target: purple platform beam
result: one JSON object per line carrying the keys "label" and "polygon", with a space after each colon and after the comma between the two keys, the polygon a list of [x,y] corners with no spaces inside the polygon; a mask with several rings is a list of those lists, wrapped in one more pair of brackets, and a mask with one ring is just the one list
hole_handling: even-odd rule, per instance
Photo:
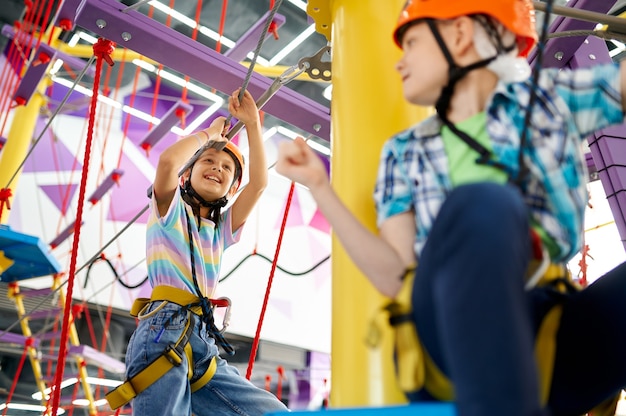
{"label": "purple platform beam", "polygon": [[95,204],[111,189],[114,184],[119,184],[119,180],[125,171],[118,169],[114,169],[97,188],[88,199],[91,204]]}
{"label": "purple platform beam", "polygon": [[39,345],[39,340],[35,338],[30,337],[26,337],[23,335],[13,333],[4,331],[0,331],[0,343],[6,343],[20,345],[26,345],[26,343],[30,342],[30,346],[37,348]]}
{"label": "purple platform beam", "polygon": [[3,148],[7,140],[5,137],[0,136],[0,151]]}
{"label": "purple platform beam", "polygon": [[595,65],[612,63],[613,61],[610,55],[605,41],[604,40],[594,36],[588,36],[572,58],[569,63],[569,68],[587,68]]}
{"label": "purple platform beam", "polygon": [[[53,239],[50,243],[51,248],[54,249],[73,234],[76,221],[76,219],[74,222],[67,226],[64,230],[60,232],[58,236]],[[84,222],[81,222],[81,226],[82,226]]]}
{"label": "purple platform beam", "polygon": [[[61,60],[76,70],[81,71],[85,68],[87,62],[79,58],[75,57],[63,52],[56,50],[56,58]],[[8,38],[13,39],[15,35],[15,31],[13,27],[9,25],[3,25],[0,34]],[[20,38],[23,44],[32,44],[33,40],[31,35],[26,35],[20,34]],[[86,75],[93,76],[95,73],[95,66],[93,65],[85,71]]]}
{"label": "purple platform beam", "polygon": [[82,358],[87,362],[87,363],[114,373],[121,374],[125,372],[125,364],[118,360],[114,359],[114,358],[87,345],[80,345],[76,346],[70,346],[67,354]]}
{"label": "purple platform beam", "polygon": [[193,107],[181,100],[178,100],[160,120],[159,124],[153,127],[146,135],[139,144],[147,153],[169,132],[172,127],[178,124],[181,120],[181,111],[185,115],[189,114],[192,111]]}
{"label": "purple platform beam", "polygon": [[588,139],[592,155],[610,207],[619,233],[625,249],[626,249],[626,125],[620,125],[601,130]]}
{"label": "purple platform beam", "polygon": [[[267,20],[271,11],[268,11],[247,31],[239,38],[233,48],[224,53],[224,55],[237,62],[243,61],[249,52],[253,51],[256,49],[259,39],[261,36]],[[286,19],[283,15],[276,13],[273,18],[272,22],[277,29],[284,24]],[[268,32],[265,37],[265,39],[273,34]]]}
{"label": "purple platform beam", "polygon": [[20,83],[13,98],[18,105],[23,105],[27,104],[41,82],[47,71],[53,59],[55,58],[56,50],[45,43],[41,43],[35,52],[35,58],[29,66],[20,82]]}
{"label": "purple platform beam", "polygon": [[[65,0],[58,14],[58,22],[70,22],[147,57],[206,85],[227,94],[242,86],[247,73],[248,68],[220,54],[208,47],[134,10],[122,11],[127,7],[114,0]],[[265,106],[264,111],[288,123],[330,142],[330,109],[302,95],[284,85]],[[272,80],[257,73],[253,73],[247,88],[255,98],[261,96],[272,84]]]}
{"label": "purple platform beam", "polygon": [[[561,68],[568,64],[585,39],[585,36],[575,36],[573,37],[563,37],[550,39],[546,43],[543,54],[543,67],[556,67]],[[596,24],[594,23],[561,16],[557,16],[550,26],[549,33],[562,32],[576,30],[592,30]],[[567,7],[573,8],[606,14],[615,4],[615,0],[575,0],[567,2]],[[537,57],[538,49],[535,47],[529,56],[529,61],[533,64]]]}

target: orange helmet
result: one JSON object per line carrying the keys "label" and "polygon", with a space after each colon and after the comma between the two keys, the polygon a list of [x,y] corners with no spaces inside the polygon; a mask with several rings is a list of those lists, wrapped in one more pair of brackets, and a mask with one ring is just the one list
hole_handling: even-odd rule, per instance
{"label": "orange helmet", "polygon": [[460,16],[478,14],[485,14],[497,20],[517,36],[518,56],[526,56],[537,41],[534,7],[531,0],[408,0],[401,13],[394,31],[393,36],[396,44],[401,48],[401,38],[407,25],[417,20],[429,18],[436,19],[452,19]]}
{"label": "orange helmet", "polygon": [[222,150],[230,154],[235,162],[236,166],[236,170],[235,175],[237,175],[236,181],[237,183],[237,189],[240,185],[242,180],[243,171],[245,164],[243,155],[237,145],[235,145],[232,141],[228,140],[226,144]]}
{"label": "orange helmet", "polygon": [[178,175],[182,175],[184,171],[190,170],[203,153],[210,148],[216,148],[224,151],[232,157],[236,165],[235,176],[233,183],[237,182],[237,189],[238,189],[242,181],[243,172],[245,164],[243,155],[238,147],[231,141],[229,140],[224,142],[214,142],[209,146],[206,144],[200,147],[195,153],[187,162],[180,171]]}

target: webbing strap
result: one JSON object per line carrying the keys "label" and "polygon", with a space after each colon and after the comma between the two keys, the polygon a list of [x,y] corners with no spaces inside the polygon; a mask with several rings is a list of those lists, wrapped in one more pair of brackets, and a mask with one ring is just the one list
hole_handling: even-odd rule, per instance
{"label": "webbing strap", "polygon": [[540,381],[540,397],[542,406],[547,404],[550,392],[556,351],[556,334],[558,330],[562,313],[562,305],[556,305],[546,315],[543,320],[537,335],[535,345],[535,356],[538,366]]}
{"label": "webbing strap", "polygon": [[[162,352],[163,353],[137,374],[126,381],[115,389],[106,394],[106,398],[112,410],[114,410],[128,403],[139,394],[145,390],[175,366],[180,366],[183,361],[183,352],[186,356],[188,365],[187,373],[188,379],[191,379],[193,374],[193,364],[192,349],[189,343],[189,339],[193,328],[193,316],[189,313],[185,329],[174,345],[170,345]],[[202,376],[191,384],[191,389],[192,393],[196,391],[205,385],[211,380],[215,373],[217,368],[217,362],[216,357],[213,357],[208,368]],[[150,299],[142,299],[139,303],[150,302]]]}
{"label": "webbing strap", "polygon": [[197,380],[191,384],[191,392],[194,393],[208,383],[212,379],[216,372],[217,368],[217,362],[216,357],[213,357],[208,368],[204,374]]}

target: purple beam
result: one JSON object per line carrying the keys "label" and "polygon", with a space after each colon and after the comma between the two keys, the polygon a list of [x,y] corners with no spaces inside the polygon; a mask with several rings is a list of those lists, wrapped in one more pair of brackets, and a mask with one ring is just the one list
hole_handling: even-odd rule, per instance
{"label": "purple beam", "polygon": [[610,55],[605,41],[595,36],[589,36],[576,52],[570,61],[568,66],[571,68],[587,68],[595,65],[612,63],[613,61]]}
{"label": "purple beam", "polygon": [[142,148],[147,152],[155,146],[170,130],[174,126],[178,124],[181,120],[181,116],[189,114],[192,111],[193,107],[181,100],[178,100],[160,120],[159,124],[153,127],[146,135],[139,144],[141,148]]}
{"label": "purple beam", "polygon": [[7,140],[5,137],[0,136],[0,151],[3,148]]}
{"label": "purple beam", "polygon": [[97,188],[88,199],[91,204],[96,204],[110,189],[115,184],[119,184],[119,180],[125,171],[118,169],[114,169]]}
{"label": "purple beam", "polygon": [[[59,245],[74,233],[74,229],[76,221],[76,220],[69,225],[56,237],[50,242],[50,245],[52,249],[56,248]],[[84,224],[84,220],[80,225],[82,226]]]}
{"label": "purple beam", "polygon": [[[123,11],[127,7],[114,0],[65,0],[58,14],[58,22],[65,24],[70,22],[147,57],[206,85],[227,94],[242,86],[247,73],[248,68],[194,40],[134,10]],[[288,88],[284,85],[264,107],[264,111],[288,123],[330,142],[330,109]],[[272,84],[272,80],[257,73],[253,73],[247,88],[255,98],[261,96]]]}
{"label": "purple beam", "polygon": [[[255,50],[264,28],[267,20],[271,11],[267,11],[254,25],[239,38],[233,48],[224,53],[224,55],[237,62],[243,61],[249,52]],[[283,15],[275,14],[272,21],[277,29],[285,23],[286,19]],[[265,38],[272,36],[272,33],[266,32]]]}
{"label": "purple beam", "polygon": [[27,104],[47,72],[49,66],[56,54],[56,50],[44,43],[41,43],[38,48],[35,55],[35,60],[32,61],[21,80],[19,85],[13,98],[17,105],[25,105]]}
{"label": "purple beam", "polygon": [[4,331],[0,332],[0,342],[5,343],[21,345],[26,345],[28,342],[32,347],[37,348],[39,345],[39,340],[35,338],[30,337],[26,337],[23,335],[13,333]]}
{"label": "purple beam", "polygon": [[[63,52],[56,50],[56,58],[62,60],[70,66],[78,71],[82,71],[85,67],[87,63],[83,60],[79,58],[75,57]],[[0,33],[4,36],[13,39],[15,35],[15,32],[12,26],[8,25],[4,25]],[[32,44],[32,35],[25,35],[23,45]],[[95,74],[95,66],[92,65],[87,69],[86,74],[92,76]],[[20,33],[20,39],[23,37]]]}
{"label": "purple beam", "polygon": [[626,125],[620,125],[608,128],[601,131],[589,138],[590,147],[598,173],[604,189],[624,247],[626,250]]}
{"label": "purple beam", "polygon": [[[585,36],[568,37],[554,38],[547,41],[543,53],[543,67],[564,67],[570,60],[585,40]],[[561,16],[557,16],[550,26],[549,33],[563,32],[574,30],[591,30],[595,27],[594,23]],[[568,2],[567,7],[596,12],[605,14],[615,5],[615,0],[575,0]],[[536,60],[538,52],[537,47],[530,52],[529,60],[532,64]]]}
{"label": "purple beam", "polygon": [[69,346],[68,354],[71,355],[82,358],[88,363],[93,365],[118,374],[124,373],[125,369],[125,364],[120,361],[115,359],[110,356],[91,347],[86,345]]}

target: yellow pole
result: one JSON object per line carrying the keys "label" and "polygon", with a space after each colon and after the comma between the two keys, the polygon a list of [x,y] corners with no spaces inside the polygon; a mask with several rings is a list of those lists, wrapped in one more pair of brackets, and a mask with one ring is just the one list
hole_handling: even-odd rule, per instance
{"label": "yellow pole", "polygon": [[[22,170],[21,165],[30,147],[37,120],[39,116],[41,107],[44,105],[44,99],[42,93],[38,90],[33,95],[27,104],[16,108],[14,114],[9,132],[7,137],[7,141],[0,153],[0,188],[10,188],[14,196],[20,174]],[[10,212],[6,207],[1,216],[0,223],[7,224]]]}
{"label": "yellow pole", "polygon": [[[392,32],[405,0],[310,0],[307,11],[315,19],[318,30],[327,36],[330,28],[332,52],[332,155],[331,166],[333,187],[351,211],[367,226],[376,230],[375,209],[372,198],[381,146],[388,137],[426,116],[427,110],[408,105],[403,98],[399,76],[394,69],[401,52],[392,41]],[[333,237],[332,248],[333,300],[331,358],[331,407],[371,406],[395,404],[406,401],[396,385],[392,358],[391,335],[387,327],[383,329],[383,346],[372,350],[365,342],[370,322],[385,300],[358,270],[350,260],[337,239]]]}

